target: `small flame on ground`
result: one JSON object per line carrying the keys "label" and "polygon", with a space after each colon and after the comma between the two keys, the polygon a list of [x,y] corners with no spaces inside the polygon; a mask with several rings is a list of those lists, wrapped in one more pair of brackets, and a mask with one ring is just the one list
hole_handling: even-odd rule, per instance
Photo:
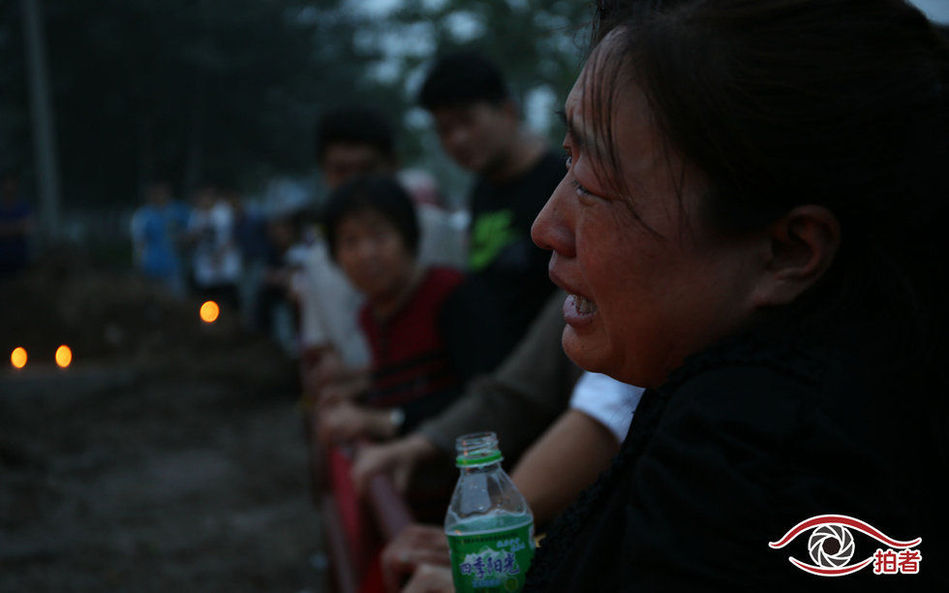
{"label": "small flame on ground", "polygon": [[57,365],[62,368],[66,368],[72,363],[72,350],[66,345],[60,345],[55,352],[55,360]]}
{"label": "small flame on ground", "polygon": [[202,304],[199,312],[201,320],[207,323],[212,323],[217,320],[220,312],[220,308],[216,302],[210,299]]}
{"label": "small flame on ground", "polygon": [[16,347],[12,352],[10,358],[12,366],[18,369],[21,369],[25,367],[27,363],[28,357],[26,349],[22,347]]}

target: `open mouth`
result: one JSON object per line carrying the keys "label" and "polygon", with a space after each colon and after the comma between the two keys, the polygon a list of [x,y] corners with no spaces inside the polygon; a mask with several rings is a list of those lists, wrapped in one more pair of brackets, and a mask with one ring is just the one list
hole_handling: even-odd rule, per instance
{"label": "open mouth", "polygon": [[592,301],[582,296],[574,294],[568,295],[573,301],[574,310],[579,315],[589,315],[594,313],[598,310],[596,304]]}
{"label": "open mouth", "polygon": [[598,309],[594,301],[582,296],[576,294],[570,293],[565,300],[563,306],[563,316],[566,324],[576,329],[592,324]]}

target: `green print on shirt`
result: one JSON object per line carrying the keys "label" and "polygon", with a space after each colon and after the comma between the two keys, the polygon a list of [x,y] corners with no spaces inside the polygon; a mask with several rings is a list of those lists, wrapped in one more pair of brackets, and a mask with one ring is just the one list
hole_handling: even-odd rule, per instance
{"label": "green print on shirt", "polygon": [[511,226],[514,218],[513,212],[509,210],[502,210],[483,214],[478,217],[473,226],[470,245],[469,264],[472,271],[479,271],[490,265],[507,245],[519,238],[519,232]]}

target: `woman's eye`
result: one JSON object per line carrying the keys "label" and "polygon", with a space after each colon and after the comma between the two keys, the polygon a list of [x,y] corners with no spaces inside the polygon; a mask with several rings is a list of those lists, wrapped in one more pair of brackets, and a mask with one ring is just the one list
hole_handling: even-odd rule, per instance
{"label": "woman's eye", "polygon": [[[595,195],[591,192],[577,180],[574,178],[570,180],[575,189],[577,195],[582,198],[586,198],[595,197]],[[571,151],[566,147],[564,147],[564,157],[565,167],[569,170],[571,169],[573,162]]]}
{"label": "woman's eye", "polygon": [[593,194],[582,185],[578,181],[574,179],[572,182],[575,188],[576,192],[578,196],[593,196]]}

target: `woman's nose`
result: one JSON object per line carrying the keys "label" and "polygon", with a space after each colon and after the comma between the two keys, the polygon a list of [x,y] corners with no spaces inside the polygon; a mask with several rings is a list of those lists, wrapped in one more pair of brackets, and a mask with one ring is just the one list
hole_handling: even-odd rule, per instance
{"label": "woman's nose", "polygon": [[543,249],[552,250],[563,256],[574,257],[574,241],[572,227],[570,223],[569,209],[564,196],[568,195],[566,181],[562,180],[544,206],[533,223],[531,230],[531,236],[534,243]]}

